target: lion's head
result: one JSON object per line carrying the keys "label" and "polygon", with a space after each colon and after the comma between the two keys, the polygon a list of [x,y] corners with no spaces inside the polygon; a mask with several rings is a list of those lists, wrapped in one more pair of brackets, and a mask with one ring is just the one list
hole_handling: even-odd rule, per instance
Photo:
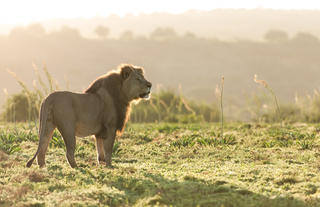
{"label": "lion's head", "polygon": [[122,89],[123,93],[127,96],[129,100],[134,100],[142,98],[146,99],[149,98],[152,84],[144,78],[144,71],[142,67],[130,65],[121,65],[120,67],[119,65],[120,73],[120,74],[123,79]]}
{"label": "lion's head", "polygon": [[[152,84],[144,78],[144,71],[142,67],[135,66],[130,64],[123,64],[119,66],[117,71],[112,71],[100,77],[93,82],[84,93],[91,93],[96,94],[102,98],[100,99],[109,102],[105,99],[111,99],[113,103],[118,116],[117,121],[117,130],[120,134],[122,132],[124,125],[128,119],[130,111],[130,103],[133,101],[138,100],[142,98],[149,98]],[[108,96],[104,96],[107,91]]]}

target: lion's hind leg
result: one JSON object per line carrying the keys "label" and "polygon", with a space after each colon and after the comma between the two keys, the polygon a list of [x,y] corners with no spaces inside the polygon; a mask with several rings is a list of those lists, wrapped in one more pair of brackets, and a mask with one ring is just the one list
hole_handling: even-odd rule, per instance
{"label": "lion's hind leg", "polygon": [[72,168],[78,167],[77,166],[74,156],[76,144],[76,140],[75,136],[74,127],[72,126],[68,126],[68,124],[65,124],[64,127],[60,128],[58,127],[59,130],[64,140],[66,147],[66,155],[68,162]]}
{"label": "lion's hind leg", "polygon": [[37,161],[39,166],[42,167],[45,165],[45,155],[47,151],[49,143],[52,137],[54,131],[56,127],[54,124],[49,121],[47,121],[45,127],[45,128],[41,134],[40,133],[40,137],[38,149],[39,151],[37,157]]}

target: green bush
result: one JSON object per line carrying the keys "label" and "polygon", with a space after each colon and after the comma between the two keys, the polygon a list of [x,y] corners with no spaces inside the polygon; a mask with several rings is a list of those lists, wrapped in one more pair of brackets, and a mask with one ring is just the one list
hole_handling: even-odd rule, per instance
{"label": "green bush", "polygon": [[158,93],[153,94],[151,99],[146,101],[142,101],[138,104],[133,106],[130,120],[133,122],[162,122],[160,121],[175,123],[194,123],[206,121],[207,122],[215,122],[219,120],[219,110],[217,105],[212,105],[201,103],[197,103],[193,101],[185,99],[182,95],[177,95],[174,91],[170,90],[163,90]]}
{"label": "green bush", "polygon": [[36,120],[38,116],[39,112],[39,99],[36,93],[31,93],[29,94],[23,91],[21,93],[15,94],[12,95],[8,97],[4,106],[4,111],[2,114],[2,118],[4,121],[11,122],[23,122],[27,121]]}
{"label": "green bush", "polygon": [[279,112],[277,112],[272,108],[269,109],[262,114],[260,120],[264,122],[271,123],[277,122],[280,113],[280,118],[282,122],[292,123],[294,122],[298,122],[319,123],[320,121],[320,94],[316,89],[312,95],[307,95],[299,97],[296,97],[296,102],[291,104],[284,104],[280,105],[279,110]]}
{"label": "green bush", "polygon": [[265,122],[270,123],[274,123],[278,121],[279,119],[279,114],[280,112],[280,117],[282,121],[289,123],[297,122],[301,121],[305,121],[303,116],[303,112],[301,108],[294,104],[288,104],[286,105],[280,105],[279,110],[280,108],[279,112],[274,110],[275,109],[270,110],[262,115],[262,120]]}
{"label": "green bush", "polygon": [[320,121],[320,95],[318,91],[314,91],[314,94],[311,96],[307,96],[304,101],[304,110],[307,112],[304,114],[305,120],[305,121],[315,123],[319,123]]}
{"label": "green bush", "polygon": [[[217,105],[210,105],[202,103],[198,103],[188,100],[181,96],[170,90],[163,90],[158,93],[153,94],[151,99],[146,101],[142,101],[138,104],[133,104],[131,116],[131,121],[136,123],[147,122],[158,122],[187,123],[210,122],[214,122],[219,120],[219,113]],[[40,104],[43,98],[50,90],[47,91],[35,88],[34,91],[29,90],[22,82],[18,82],[23,86],[23,90],[20,93],[9,95],[4,106],[4,111],[1,116],[4,121],[11,122],[21,122],[38,120]]]}

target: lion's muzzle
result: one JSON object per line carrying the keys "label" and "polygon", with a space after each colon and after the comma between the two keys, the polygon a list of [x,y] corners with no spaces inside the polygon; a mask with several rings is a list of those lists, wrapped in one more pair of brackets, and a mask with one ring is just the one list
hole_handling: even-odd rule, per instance
{"label": "lion's muzzle", "polygon": [[151,82],[147,81],[146,85],[147,87],[147,91],[146,92],[139,95],[140,98],[145,98],[145,99],[149,98],[151,92],[151,88],[152,86]]}

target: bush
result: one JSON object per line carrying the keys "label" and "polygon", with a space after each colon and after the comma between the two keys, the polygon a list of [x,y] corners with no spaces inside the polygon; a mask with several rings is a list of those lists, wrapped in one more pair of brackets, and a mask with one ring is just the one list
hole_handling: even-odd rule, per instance
{"label": "bush", "polygon": [[262,115],[262,120],[265,122],[270,123],[274,123],[278,121],[279,121],[279,115],[281,120],[282,121],[290,123],[295,122],[304,121],[303,113],[301,108],[300,108],[296,105],[292,104],[288,104],[286,105],[280,105],[279,110],[280,108],[280,114],[273,109],[270,110]]}
{"label": "bush", "polygon": [[147,101],[143,101],[137,105],[133,105],[132,110],[130,121],[135,122],[160,122],[162,121],[176,123],[193,123],[206,121],[207,122],[215,122],[219,120],[219,111],[217,105],[212,105],[201,103],[196,103],[190,100],[185,99],[182,95],[177,95],[174,91],[170,90],[163,90],[158,93],[153,94],[151,99]]}
{"label": "bush", "polygon": [[[308,95],[301,97],[296,97],[296,103],[292,104],[281,105],[279,108],[280,113],[280,117],[282,121],[291,123],[294,122],[298,122],[319,123],[320,121],[320,96],[319,91],[315,90],[313,95]],[[262,121],[270,123],[273,123],[277,121],[277,116],[279,116],[275,111],[274,109],[269,109],[269,110],[262,114]]]}
{"label": "bush", "polygon": [[[151,99],[146,101],[142,101],[138,104],[133,106],[130,120],[133,122],[160,122],[160,121],[176,123],[184,123],[211,122],[219,121],[219,113],[217,105],[210,105],[202,103],[198,103],[188,100],[181,96],[170,90],[163,90],[156,94],[153,94]],[[35,89],[35,91],[31,91],[21,82],[19,83],[23,85],[23,90],[17,94],[9,95],[4,106],[4,111],[1,116],[4,121],[11,122],[16,122],[33,121],[38,118],[40,105],[43,98],[50,90],[41,92],[41,89]],[[46,87],[47,89],[52,87]]]}
{"label": "bush", "polygon": [[23,91],[20,93],[11,95],[6,101],[5,105],[4,106],[4,111],[2,114],[2,118],[4,121],[11,122],[21,122],[35,120],[37,119],[39,111],[39,100],[37,94],[33,93],[29,94]]}
{"label": "bush", "polygon": [[314,92],[313,96],[308,96],[304,102],[306,103],[304,107],[305,111],[306,111],[305,115],[305,119],[307,122],[318,123],[320,122],[320,95],[318,91],[314,91]]}

